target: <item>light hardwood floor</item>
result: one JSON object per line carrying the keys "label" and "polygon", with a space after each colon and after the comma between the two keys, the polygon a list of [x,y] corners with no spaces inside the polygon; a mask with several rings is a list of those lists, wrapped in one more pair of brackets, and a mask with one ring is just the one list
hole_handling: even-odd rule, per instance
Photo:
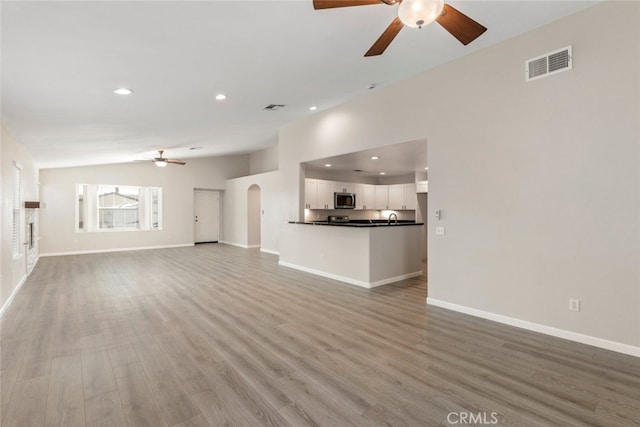
{"label": "light hardwood floor", "polygon": [[1,426],[283,426],[433,426],[459,422],[464,416],[505,425],[588,425],[619,426],[640,425],[640,359],[585,346],[425,305],[425,278],[410,279],[369,291],[278,266],[276,256],[212,243],[189,248],[43,258],[1,320]]}

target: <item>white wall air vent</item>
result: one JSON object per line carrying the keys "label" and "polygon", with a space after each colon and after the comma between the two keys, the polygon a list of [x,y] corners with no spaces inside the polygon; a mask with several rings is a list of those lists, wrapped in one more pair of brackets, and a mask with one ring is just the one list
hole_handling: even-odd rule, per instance
{"label": "white wall air vent", "polygon": [[525,81],[529,81],[544,77],[564,71],[572,69],[572,45],[558,50],[526,61],[525,66]]}

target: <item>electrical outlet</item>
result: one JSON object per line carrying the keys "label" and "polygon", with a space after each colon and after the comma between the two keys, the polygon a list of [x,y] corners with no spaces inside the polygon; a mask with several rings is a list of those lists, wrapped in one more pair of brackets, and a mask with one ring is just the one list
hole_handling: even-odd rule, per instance
{"label": "electrical outlet", "polygon": [[445,235],[445,227],[443,226],[440,226],[436,227],[436,232],[435,230],[436,235],[440,235],[441,236]]}
{"label": "electrical outlet", "polygon": [[569,301],[569,309],[572,311],[580,311],[580,300],[571,298]]}

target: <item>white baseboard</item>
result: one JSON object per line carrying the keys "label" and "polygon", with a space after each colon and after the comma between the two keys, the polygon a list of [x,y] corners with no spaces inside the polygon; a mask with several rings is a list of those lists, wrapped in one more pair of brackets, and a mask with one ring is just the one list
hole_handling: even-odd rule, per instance
{"label": "white baseboard", "polygon": [[381,280],[375,282],[371,282],[370,285],[371,288],[403,280],[411,278],[420,276],[422,275],[422,271],[416,271],[418,272],[414,272],[401,275]]}
{"label": "white baseboard", "polygon": [[283,261],[279,261],[279,265],[295,269],[316,275],[343,282],[365,288],[372,288],[394,282],[421,275],[421,271],[406,274],[373,282],[367,282],[318,270]]}
{"label": "white baseboard", "polygon": [[260,248],[261,252],[263,252],[279,256],[279,252],[277,251],[272,250],[263,248]]}
{"label": "white baseboard", "polygon": [[282,261],[279,261],[279,265],[286,267],[291,268],[309,273],[320,276],[358,286],[360,287],[369,288],[371,287],[369,283],[350,278],[329,273],[318,270],[313,269]]}
{"label": "white baseboard", "polygon": [[35,270],[36,267],[40,259],[40,256],[42,256],[38,253],[37,257],[33,265],[33,268],[32,267],[31,271],[32,273],[34,269]]}
{"label": "white baseboard", "polygon": [[[5,302],[0,309],[0,318],[1,318],[12,302],[15,297],[22,286],[26,281],[29,275],[25,275],[18,284],[9,297]],[[31,273],[35,269],[38,263],[40,258],[40,254],[38,254],[33,266]]]}
{"label": "white baseboard", "polygon": [[640,357],[640,347],[634,346],[578,333],[544,325],[477,309],[431,298],[426,299],[427,304],[494,321],[516,327],[541,333],[552,336],[617,352],[637,357]]}
{"label": "white baseboard", "polygon": [[4,314],[5,312],[13,301],[13,300],[22,286],[26,281],[27,277],[27,275],[25,275],[14,289],[9,297],[5,302],[0,309],[0,319]]}
{"label": "white baseboard", "polygon": [[189,247],[194,246],[193,242],[188,244],[167,245],[157,246],[134,247],[128,248],[100,249],[98,250],[72,251],[65,252],[45,253],[41,253],[39,257],[63,256],[102,253],[145,250],[162,249],[184,247]]}
{"label": "white baseboard", "polygon": [[242,244],[226,241],[220,240],[219,243],[228,245],[242,248],[246,249],[251,248],[247,245]]}
{"label": "white baseboard", "polygon": [[267,249],[262,248],[260,245],[248,245],[242,244],[226,241],[221,240],[219,243],[228,245],[242,248],[247,249],[251,249],[260,248],[260,252],[271,253],[269,254],[279,255],[279,252]]}

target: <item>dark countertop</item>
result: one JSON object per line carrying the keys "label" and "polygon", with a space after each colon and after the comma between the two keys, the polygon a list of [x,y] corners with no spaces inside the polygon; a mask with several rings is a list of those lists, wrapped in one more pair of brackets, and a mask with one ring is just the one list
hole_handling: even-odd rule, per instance
{"label": "dark countertop", "polygon": [[423,223],[419,223],[414,221],[400,220],[396,223],[392,222],[389,224],[387,220],[371,220],[371,222],[368,220],[351,220],[345,223],[324,221],[302,222],[289,221],[290,224],[299,224],[329,226],[352,227],[362,228],[373,227],[385,227],[408,226],[420,226],[425,224]]}

